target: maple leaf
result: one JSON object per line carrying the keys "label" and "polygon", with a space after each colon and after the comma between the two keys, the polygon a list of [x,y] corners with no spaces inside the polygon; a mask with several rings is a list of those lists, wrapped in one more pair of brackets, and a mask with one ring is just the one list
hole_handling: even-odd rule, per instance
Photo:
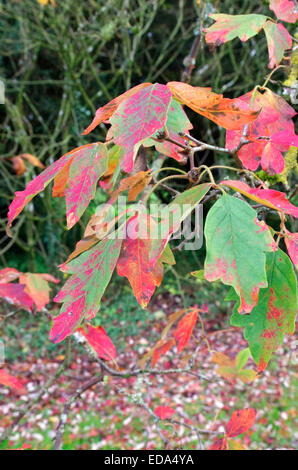
{"label": "maple leaf", "polygon": [[221,353],[215,352],[212,357],[212,361],[219,365],[216,371],[217,373],[228,380],[233,382],[237,378],[245,383],[250,383],[254,381],[257,376],[256,372],[250,369],[244,369],[250,355],[249,348],[246,348],[238,353],[235,359],[231,359],[227,356]]}
{"label": "maple leaf", "polygon": [[202,115],[213,121],[217,124],[229,130],[238,129],[242,126],[256,119],[258,113],[251,110],[247,105],[247,109],[237,107],[237,99],[223,98],[222,94],[213,93],[210,88],[194,87],[185,83],[179,82],[168,82],[167,86],[172,92],[174,97],[181,103],[186,105],[197,113]]}
{"label": "maple leaf", "polygon": [[21,273],[19,279],[19,283],[25,285],[24,291],[29,295],[35,304],[37,311],[41,310],[49,303],[50,299],[49,293],[51,289],[50,288],[48,282],[58,283],[61,281],[48,274],[44,273],[40,274],[32,273]]}
{"label": "maple leaf", "polygon": [[139,212],[128,220],[126,227],[126,237],[123,242],[121,251],[117,265],[117,271],[120,276],[127,277],[133,289],[135,296],[142,308],[146,307],[157,286],[161,284],[163,273],[162,263],[158,262],[151,268],[149,262],[149,255],[152,241],[150,237],[149,228],[154,223],[153,219]]}
{"label": "maple leaf", "polygon": [[235,437],[247,431],[252,427],[255,422],[256,416],[256,410],[252,408],[247,408],[249,409],[244,409],[235,411],[232,415],[229,421],[226,426],[226,433],[227,437]]}
{"label": "maple leaf", "polygon": [[94,118],[90,125],[86,128],[82,134],[83,135],[89,134],[93,130],[100,124],[104,121],[108,119],[114,114],[118,107],[122,102],[135,94],[142,89],[151,85],[151,83],[142,83],[130,89],[124,93],[114,99],[102,107],[97,110]]}
{"label": "maple leaf", "polygon": [[174,332],[174,336],[177,342],[177,348],[179,353],[182,352],[188,343],[198,318],[198,313],[197,309],[193,309],[182,318],[179,322],[177,328]]}
{"label": "maple leaf", "polygon": [[292,233],[287,230],[286,231],[286,235],[284,238],[285,243],[288,251],[288,253],[296,269],[298,270],[298,233]]}
{"label": "maple leaf", "polygon": [[229,187],[251,199],[263,205],[271,208],[275,210],[285,212],[283,213],[289,214],[297,218],[298,216],[298,208],[291,204],[286,197],[285,194],[279,191],[270,189],[255,188],[251,188],[245,183],[241,181],[233,180],[224,180],[219,184]]}
{"label": "maple leaf", "polygon": [[50,334],[50,339],[55,343],[60,342],[73,333],[74,331],[84,320],[88,320],[94,317],[98,311],[101,298],[110,280],[119,256],[122,240],[115,235],[115,238],[106,238],[62,267],[63,271],[72,274],[54,300],[54,301],[63,303],[60,313],[55,319]]}
{"label": "maple leaf", "polygon": [[157,131],[163,128],[166,122],[167,117],[167,113],[171,98],[171,92],[166,86],[157,83],[142,89],[121,103],[113,115],[110,120],[114,135],[114,142],[125,150],[120,162],[120,166],[124,171],[128,173],[132,171],[135,157],[139,148],[143,142]]}
{"label": "maple leaf", "polygon": [[13,388],[19,391],[21,393],[26,395],[27,391],[24,387],[22,382],[20,380],[13,376],[7,373],[4,369],[0,369],[0,384]]}
{"label": "maple leaf", "polygon": [[[252,91],[238,98],[238,106],[241,107],[245,102],[245,109],[248,104],[252,102],[252,109],[260,111],[256,120],[248,126],[246,137],[251,142],[241,147],[237,154],[244,167],[254,171],[261,165],[263,170],[270,174],[281,173],[284,168],[284,161],[282,153],[288,150],[292,143],[296,144],[297,142],[294,130],[294,125],[292,118],[296,113],[292,107],[281,97],[277,95],[267,88],[263,93],[256,91]],[[238,130],[227,131],[226,136],[226,148],[231,149],[235,148],[240,143],[243,132],[243,127]],[[260,138],[265,138],[268,140],[260,140]]]}
{"label": "maple leaf", "polygon": [[89,324],[83,326],[83,328],[78,328],[80,329],[76,330],[84,336],[88,343],[98,356],[99,358],[107,360],[114,360],[116,357],[116,349],[110,338],[107,336],[106,332],[103,328],[99,326],[95,327]]}
{"label": "maple leaf", "polygon": [[171,236],[176,232],[177,232],[182,222],[190,215],[192,211],[200,202],[207,193],[211,187],[211,183],[203,183],[185,191],[177,196],[169,205],[165,207],[157,214],[156,219],[158,219],[158,223],[156,227],[156,232],[151,243],[149,258],[150,267],[153,267],[163,252]]}
{"label": "maple leaf", "polygon": [[94,199],[98,180],[108,169],[108,153],[104,144],[94,144],[90,150],[90,152],[81,152],[72,162],[69,169],[69,173],[65,193],[66,204],[67,226],[69,230],[80,218],[89,204],[90,200]]}
{"label": "maple leaf", "polygon": [[267,19],[267,16],[255,14],[241,15],[215,14],[210,14],[209,17],[215,20],[214,24],[208,28],[204,29],[206,42],[209,44],[214,44],[217,46],[238,37],[243,42],[256,35],[263,27]]}
{"label": "maple leaf", "polygon": [[[56,177],[60,178],[58,173],[62,172],[64,184],[67,180],[68,174],[65,174],[65,164],[70,172],[71,164],[77,158],[88,158],[95,148],[100,149],[102,144],[94,143],[92,144],[88,144],[77,148],[66,154],[56,161],[31,181],[30,181],[24,190],[15,192],[15,197],[9,207],[8,218],[8,224],[7,229],[9,235],[9,228],[12,224],[13,220],[20,214],[24,207]],[[58,194],[61,194],[64,190],[61,180],[59,180],[59,189]]]}
{"label": "maple leaf", "polygon": [[290,35],[284,26],[280,23],[276,24],[271,21],[267,21],[264,26],[264,30],[266,35],[267,42],[269,55],[269,68],[273,68],[281,62],[284,56],[284,52],[292,47],[292,39]]}
{"label": "maple leaf", "polygon": [[6,283],[0,283],[0,298],[2,298],[9,303],[23,308],[25,310],[32,312],[33,308],[33,300],[25,291],[25,286],[20,284]]}
{"label": "maple leaf", "polygon": [[205,278],[210,282],[219,279],[225,284],[233,286],[241,300],[239,308],[240,313],[249,313],[258,301],[259,288],[267,286],[267,281],[265,267],[265,252],[275,249],[268,238],[270,234],[269,230],[263,230],[256,222],[256,213],[248,204],[241,200],[225,194],[214,204],[208,213],[205,225],[206,248],[207,252],[205,262]]}
{"label": "maple leaf", "polygon": [[253,309],[249,315],[239,315],[237,311],[237,301],[231,320],[231,325],[239,327],[244,327],[244,336],[248,343],[252,356],[258,367],[258,371],[262,372],[266,367],[272,354],[282,343],[285,334],[292,334],[294,330],[297,305],[297,292],[296,279],[292,264],[287,255],[279,249],[277,252],[267,254],[267,263],[266,267],[268,282],[268,288],[260,290],[258,303]]}
{"label": "maple leaf", "polygon": [[175,414],[175,410],[167,406],[157,406],[154,411],[155,415],[159,417],[161,420],[170,419],[171,419],[174,414]]}
{"label": "maple leaf", "polygon": [[270,4],[269,7],[275,14],[277,18],[283,21],[294,23],[296,22],[298,18],[298,14],[297,7],[294,1],[284,0],[270,0]]}

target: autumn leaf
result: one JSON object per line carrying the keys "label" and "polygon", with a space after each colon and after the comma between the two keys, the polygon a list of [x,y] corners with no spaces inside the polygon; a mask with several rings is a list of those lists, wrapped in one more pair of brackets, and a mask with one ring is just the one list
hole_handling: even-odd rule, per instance
{"label": "autumn leaf", "polygon": [[62,289],[54,299],[54,301],[63,303],[60,313],[55,319],[50,333],[50,339],[55,343],[60,342],[73,333],[76,328],[85,320],[87,321],[95,316],[99,309],[101,298],[110,280],[119,256],[122,240],[115,235],[115,238],[106,238],[70,262],[62,268],[65,272],[73,274],[66,282]]}
{"label": "autumn leaf", "polygon": [[[252,104],[252,109],[261,111],[256,120],[248,126],[246,137],[251,142],[241,147],[237,154],[244,167],[255,172],[260,163],[263,170],[270,174],[281,173],[284,168],[284,161],[282,153],[286,152],[292,144],[297,142],[295,134],[294,125],[292,119],[296,112],[283,98],[277,95],[267,88],[263,93],[256,91],[252,91],[238,98],[238,106],[241,107],[245,102],[245,109],[248,104]],[[243,132],[243,127],[239,130],[227,131],[226,136],[226,148],[233,149],[240,143]]]}
{"label": "autumn leaf", "polygon": [[238,378],[240,380],[245,383],[251,383],[256,379],[257,375],[255,371],[251,369],[244,369],[250,355],[249,348],[246,348],[238,353],[235,359],[231,359],[224,354],[217,352],[214,353],[212,357],[212,362],[219,364],[215,372],[220,375],[224,378],[232,382]]}
{"label": "autumn leaf", "polygon": [[271,208],[275,210],[285,212],[283,213],[289,214],[297,218],[298,216],[298,208],[291,204],[287,199],[284,193],[276,190],[269,189],[255,188],[251,188],[245,183],[241,181],[233,180],[224,180],[219,184],[229,187],[251,199],[263,205]]}
{"label": "autumn leaf", "polygon": [[298,18],[298,14],[297,7],[294,1],[284,0],[270,0],[270,4],[269,7],[275,14],[277,18],[283,21],[294,23],[296,22]]}
{"label": "autumn leaf", "polygon": [[114,142],[124,149],[124,154],[120,162],[121,168],[128,173],[132,171],[135,157],[140,146],[145,140],[150,137],[157,131],[163,128],[166,122],[167,117],[167,113],[171,98],[171,92],[165,85],[155,84],[142,89],[121,103],[113,115],[110,120],[114,134]]}
{"label": "autumn leaf", "polygon": [[142,89],[151,85],[151,83],[142,83],[130,89],[124,93],[119,96],[115,98],[107,104],[97,110],[94,118],[92,122],[84,131],[82,135],[88,134],[100,124],[104,121],[109,119],[116,111],[119,105],[124,101],[135,94]]}
{"label": "autumn leaf", "polygon": [[241,110],[237,105],[237,100],[234,99],[224,98],[222,94],[213,93],[210,88],[194,87],[185,83],[179,82],[170,82],[166,85],[172,92],[174,97],[181,103],[186,105],[197,113],[202,115],[213,121],[217,124],[226,129],[233,130],[238,129],[242,126],[256,119],[258,113],[249,109],[249,105],[245,110],[243,106]]}
{"label": "autumn leaf", "polygon": [[292,334],[294,331],[297,306],[297,292],[296,279],[292,264],[287,255],[279,249],[277,252],[267,254],[267,263],[266,267],[268,282],[268,288],[260,290],[258,303],[253,309],[249,315],[239,315],[237,311],[237,306],[239,301],[235,304],[234,312],[231,318],[231,325],[239,327],[244,327],[244,336],[248,343],[252,356],[258,367],[258,371],[262,372],[266,367],[272,354],[282,343],[285,334]]}
{"label": "autumn leaf", "polygon": [[[168,109],[165,127],[169,137],[184,146],[184,139],[178,135],[181,133],[188,133],[193,127],[182,107],[176,100],[172,98]],[[183,149],[182,147],[165,140],[156,141],[159,137],[157,131],[153,136],[153,138],[146,139],[143,143],[145,147],[155,146],[156,151],[162,154],[175,159],[180,162],[185,163],[188,157],[183,153]]]}
{"label": "autumn leaf", "polygon": [[89,152],[80,152],[72,162],[70,166],[66,189],[65,190],[67,225],[69,230],[80,218],[89,204],[90,200],[94,199],[98,180],[105,172],[108,168],[108,153],[104,144],[99,143],[97,144],[93,144]]}
{"label": "autumn leaf", "polygon": [[36,306],[37,311],[41,311],[50,301],[50,287],[48,282],[59,283],[60,281],[52,276],[45,273],[40,274],[32,273],[21,273],[19,279],[19,283],[25,285],[24,291],[31,297],[34,302]]}
{"label": "autumn leaf", "polygon": [[207,193],[211,187],[211,183],[203,183],[187,190],[180,194],[167,206],[157,213],[156,218],[158,222],[156,226],[156,233],[151,243],[149,258],[150,266],[152,268],[160,257],[166,246],[171,236],[176,232],[177,232],[182,222],[190,215],[192,211],[200,202]]}
{"label": "autumn leaf", "polygon": [[24,387],[22,382],[20,380],[13,376],[7,373],[4,369],[0,369],[0,384],[3,385],[7,386],[14,389],[18,390],[21,393],[26,395],[27,391]]}
{"label": "autumn leaf", "polygon": [[17,279],[18,279],[21,273],[17,270],[13,268],[5,268],[1,270],[0,271],[0,284],[7,283],[8,283]]}
{"label": "autumn leaf", "polygon": [[198,315],[197,309],[193,309],[184,316],[179,322],[177,328],[174,332],[174,336],[177,342],[177,347],[178,353],[182,352],[188,343],[194,328],[197,321]]}
{"label": "autumn leaf", "polygon": [[25,286],[20,284],[8,283],[0,283],[0,297],[9,303],[20,307],[27,311],[32,312],[33,308],[33,300],[25,291]]}
{"label": "autumn leaf", "polygon": [[152,355],[152,359],[151,363],[153,369],[154,368],[161,356],[165,355],[172,347],[172,346],[176,344],[174,338],[170,338],[169,340],[165,341],[162,340],[154,347]]}
{"label": "autumn leaf", "polygon": [[163,273],[162,262],[157,262],[151,270],[149,262],[149,256],[151,245],[151,241],[149,232],[150,226],[154,221],[149,216],[139,213],[129,219],[126,226],[126,237],[123,242],[121,251],[117,265],[117,271],[120,276],[127,277],[133,289],[135,296],[142,308],[146,307],[157,286],[161,284]]}
{"label": "autumn leaf", "polygon": [[12,160],[14,169],[17,175],[22,175],[25,173],[26,169],[27,168],[24,160],[27,160],[31,165],[44,169],[45,167],[43,163],[39,161],[37,157],[33,155],[28,153],[24,153],[13,157]]}
{"label": "autumn leaf", "polygon": [[115,196],[118,196],[122,192],[128,190],[128,201],[135,201],[138,195],[140,194],[150,181],[152,177],[151,174],[151,170],[146,171],[141,171],[133,175],[123,179],[120,182],[119,188],[114,192]]}
{"label": "autumn leaf", "polygon": [[286,231],[286,235],[284,238],[285,243],[288,251],[288,253],[296,269],[298,270],[298,233],[292,233],[287,230]]}
{"label": "autumn leaf", "polygon": [[99,358],[104,359],[108,361],[116,359],[116,349],[110,338],[107,336],[106,332],[103,328],[99,326],[95,327],[89,324],[83,327],[76,330],[84,336],[88,343],[98,356]]}
{"label": "autumn leaf", "polygon": [[262,28],[267,20],[266,16],[256,14],[240,15],[216,14],[212,14],[208,16],[216,22],[208,28],[203,30],[206,34],[205,39],[208,44],[214,44],[218,46],[237,37],[244,42],[257,34]]}
{"label": "autumn leaf", "polygon": [[226,426],[226,433],[227,437],[235,437],[247,431],[252,427],[255,422],[256,416],[256,410],[252,408],[247,408],[249,409],[244,409],[235,411],[232,415],[229,421]]}
{"label": "autumn leaf", "polygon": [[15,193],[15,197],[9,207],[8,218],[8,234],[9,232],[9,228],[12,224],[13,220],[19,215],[25,206],[55,178],[60,172],[64,170],[64,166],[71,160],[72,161],[79,156],[83,158],[82,154],[87,158],[90,153],[97,144],[88,144],[77,148],[66,154],[47,168],[29,183],[23,191],[18,191]]}
{"label": "autumn leaf", "polygon": [[292,45],[292,39],[290,35],[286,29],[282,24],[278,23],[277,24],[271,21],[267,21],[264,26],[264,30],[266,35],[267,42],[269,55],[269,68],[273,68],[281,62],[283,58],[284,53],[287,49],[291,49]]}
{"label": "autumn leaf", "polygon": [[209,449],[210,450],[228,450],[228,442],[226,438],[219,438],[218,440],[217,438]]}
{"label": "autumn leaf", "polygon": [[171,419],[174,414],[175,414],[175,410],[167,406],[157,406],[154,411],[155,415],[159,417],[161,420],[170,419]]}
{"label": "autumn leaf", "polygon": [[233,286],[241,300],[239,308],[239,313],[249,313],[258,301],[259,288],[267,287],[267,281],[265,267],[265,251],[273,251],[273,246],[268,241],[269,231],[261,229],[256,220],[256,213],[248,204],[241,200],[225,194],[214,204],[208,213],[205,225],[206,248],[207,252],[205,262],[205,278],[210,282],[219,279],[225,284]]}

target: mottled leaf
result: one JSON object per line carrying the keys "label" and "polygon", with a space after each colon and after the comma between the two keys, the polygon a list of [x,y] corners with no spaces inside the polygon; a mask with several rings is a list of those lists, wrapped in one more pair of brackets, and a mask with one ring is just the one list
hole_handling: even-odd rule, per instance
{"label": "mottled leaf", "polygon": [[94,198],[96,191],[97,183],[99,179],[108,169],[108,153],[104,144],[98,143],[90,146],[89,152],[81,152],[71,163],[69,170],[67,185],[65,191],[66,204],[67,226],[69,230],[80,218],[88,206],[90,201]]}
{"label": "mottled leaf", "polygon": [[258,33],[262,28],[267,20],[266,16],[256,14],[240,15],[216,14],[212,14],[208,16],[216,21],[214,24],[208,28],[204,30],[206,34],[205,38],[207,43],[218,46],[237,37],[244,42]]}
{"label": "mottled leaf", "polygon": [[297,294],[296,279],[292,264],[287,255],[279,249],[277,252],[267,254],[267,267],[268,288],[260,290],[259,299],[258,303],[251,312],[250,315],[239,315],[237,311],[237,303],[235,307],[234,312],[231,318],[231,325],[239,327],[244,327],[244,336],[248,343],[252,355],[258,367],[258,371],[264,371],[272,354],[282,343],[285,334],[292,334],[294,331],[295,319],[297,307]]}
{"label": "mottled leaf", "polygon": [[98,311],[101,298],[110,280],[119,256],[122,240],[118,238],[106,238],[90,249],[71,261],[67,265],[63,265],[63,270],[68,273],[72,274],[54,300],[63,303],[60,313],[55,319],[50,334],[50,339],[55,343],[62,341],[67,336],[71,335],[76,328],[84,321],[94,317]]}
{"label": "mottled leaf", "polygon": [[268,231],[260,228],[256,221],[256,212],[245,202],[237,198],[227,195],[223,195],[212,207],[207,216],[205,226],[206,248],[207,252],[205,262],[205,278],[211,282],[219,279],[225,284],[233,286],[241,300],[239,308],[239,313],[249,313],[258,301],[259,288],[268,286],[265,269],[265,251],[272,251],[273,247],[268,242]]}
{"label": "mottled leaf", "polygon": [[121,103],[113,115],[110,120],[114,133],[114,142],[125,150],[120,163],[121,168],[128,173],[132,171],[135,157],[140,146],[144,140],[152,136],[155,132],[164,127],[167,117],[167,113],[171,98],[171,92],[165,85],[155,84],[142,89]]}
{"label": "mottled leaf", "polygon": [[50,287],[48,283],[49,282],[59,283],[59,280],[49,275],[45,274],[21,273],[19,279],[19,283],[25,285],[25,291],[33,300],[36,306],[37,311],[41,310],[49,303],[50,299]]}
{"label": "mottled leaf", "polygon": [[210,88],[194,87],[185,83],[177,82],[170,82],[166,85],[172,92],[174,97],[181,103],[186,105],[198,113],[213,121],[217,124],[229,130],[238,129],[242,126],[256,119],[258,113],[249,109],[249,105],[246,109],[237,106],[237,100],[234,99],[224,98],[222,94],[213,93]]}
{"label": "mottled leaf", "polygon": [[269,68],[273,68],[279,64],[283,60],[284,53],[287,49],[291,49],[292,45],[292,39],[286,28],[280,23],[275,23],[271,21],[267,21],[264,27],[265,32],[267,41],[269,56]]}

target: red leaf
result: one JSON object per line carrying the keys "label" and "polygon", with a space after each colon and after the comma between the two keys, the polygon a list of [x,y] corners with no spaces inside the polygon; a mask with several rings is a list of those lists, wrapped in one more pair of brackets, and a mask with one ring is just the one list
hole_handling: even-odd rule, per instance
{"label": "red leaf", "polygon": [[132,88],[114,99],[102,107],[97,110],[94,118],[91,124],[86,128],[82,134],[83,135],[89,134],[94,128],[96,128],[99,124],[108,119],[114,114],[118,107],[123,101],[132,96],[142,89],[146,87],[151,85],[151,83],[142,83]]}
{"label": "red leaf", "polygon": [[18,284],[8,283],[6,284],[0,284],[0,297],[7,301],[8,303],[16,305],[21,307],[28,311],[32,311],[33,307],[33,301],[31,297],[25,292],[25,286]]}
{"label": "red leaf", "polygon": [[298,18],[298,14],[297,7],[294,1],[284,0],[270,0],[270,4],[269,7],[275,14],[277,18],[283,21],[294,23],[296,22]]}
{"label": "red leaf", "polygon": [[226,426],[226,433],[228,437],[235,437],[245,432],[252,427],[255,422],[256,416],[256,410],[252,408],[247,408],[249,409],[238,410],[233,413],[231,418]]}
{"label": "red leaf", "polygon": [[293,263],[297,270],[298,270],[298,233],[292,233],[286,230],[287,236],[284,238],[288,253]]}
{"label": "red leaf", "polygon": [[[240,147],[242,148],[238,151],[238,156],[245,168],[255,171],[261,162],[262,169],[271,174],[283,172],[284,162],[282,153],[287,151],[291,145],[297,144],[297,136],[295,135],[294,126],[292,119],[296,114],[293,108],[282,98],[274,93],[270,90],[266,89],[265,93],[255,92],[250,92],[238,98],[238,106],[241,107],[245,102],[245,110],[247,105],[253,101],[252,106],[254,110],[261,110],[256,120],[248,126],[247,139],[253,142]],[[240,142],[243,132],[243,128],[235,131],[227,131],[226,138],[226,146],[229,150],[235,148]],[[258,140],[262,137],[268,138],[268,140]]]}
{"label": "red leaf", "polygon": [[175,343],[175,339],[171,338],[170,339],[164,342],[159,346],[155,347],[153,352],[152,359],[152,368],[154,368],[160,357],[168,352]]}
{"label": "red leaf", "polygon": [[98,357],[107,360],[114,360],[116,357],[116,349],[110,338],[107,335],[104,329],[100,326],[94,327],[89,324],[83,328],[79,328],[77,331],[81,333],[86,339],[92,348],[96,353]]}
{"label": "red leaf", "polygon": [[227,186],[243,194],[247,197],[255,201],[278,211],[283,211],[284,213],[292,215],[297,218],[298,216],[298,208],[291,204],[286,198],[285,194],[276,190],[255,188],[251,188],[245,183],[240,181],[234,180],[223,180],[220,184]]}
{"label": "red leaf", "polygon": [[212,445],[209,450],[228,450],[228,442],[226,438],[222,438],[220,439],[216,439]]}
{"label": "red leaf", "polygon": [[167,113],[171,98],[171,92],[165,85],[155,84],[142,89],[129,98],[122,102],[115,113],[110,120],[114,134],[114,142],[124,149],[124,154],[120,162],[121,168],[128,173],[132,171],[135,157],[139,148],[143,141],[150,137],[157,131],[163,128],[166,122],[167,117]]}
{"label": "red leaf", "polygon": [[[151,246],[151,242],[148,230],[153,220],[143,214],[139,213],[128,220],[126,228],[126,238],[123,242],[122,247],[117,266],[118,275],[127,277],[133,289],[135,296],[142,308],[146,307],[157,285],[158,287],[162,280],[163,272],[162,263],[157,262],[152,270],[149,263],[149,255]],[[146,226],[146,221],[148,222]]]}
{"label": "red leaf", "polygon": [[177,328],[174,332],[174,336],[178,344],[177,343],[177,348],[179,353],[183,351],[183,350],[186,346],[190,338],[198,317],[198,314],[196,308],[185,315],[179,322]]}
{"label": "red leaf", "polygon": [[159,417],[162,420],[167,419],[171,419],[174,414],[175,414],[175,410],[169,407],[165,406],[157,406],[154,411],[155,415]]}
{"label": "red leaf", "polygon": [[20,380],[13,376],[7,373],[4,369],[0,369],[0,384],[19,390],[22,393],[27,393],[27,391],[24,387],[22,382]]}

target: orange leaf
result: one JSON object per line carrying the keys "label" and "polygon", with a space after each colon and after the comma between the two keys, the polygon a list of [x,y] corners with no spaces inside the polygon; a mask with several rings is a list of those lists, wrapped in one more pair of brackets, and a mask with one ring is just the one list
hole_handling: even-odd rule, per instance
{"label": "orange leaf", "polygon": [[147,185],[151,179],[151,170],[146,171],[141,171],[136,174],[121,180],[120,185],[117,191],[114,192],[115,196],[124,191],[128,190],[128,201],[135,201],[137,197],[143,190]]}
{"label": "orange leaf", "polygon": [[258,115],[258,112],[250,110],[248,105],[246,110],[243,107],[239,108],[236,99],[223,98],[222,94],[213,93],[210,88],[195,87],[181,82],[170,82],[166,84],[172,92],[175,98],[195,111],[213,121],[217,124],[229,130],[234,130],[238,129],[242,126],[255,120]]}
{"label": "orange leaf", "polygon": [[27,393],[27,391],[23,386],[22,382],[20,380],[13,376],[7,373],[6,372],[4,369],[0,369],[0,384],[16,389],[22,393]]}
{"label": "orange leaf", "polygon": [[174,338],[171,338],[167,341],[163,342],[159,345],[159,343],[157,344],[153,350],[152,361],[152,368],[154,368],[156,364],[160,357],[168,352],[175,343],[175,342]]}

